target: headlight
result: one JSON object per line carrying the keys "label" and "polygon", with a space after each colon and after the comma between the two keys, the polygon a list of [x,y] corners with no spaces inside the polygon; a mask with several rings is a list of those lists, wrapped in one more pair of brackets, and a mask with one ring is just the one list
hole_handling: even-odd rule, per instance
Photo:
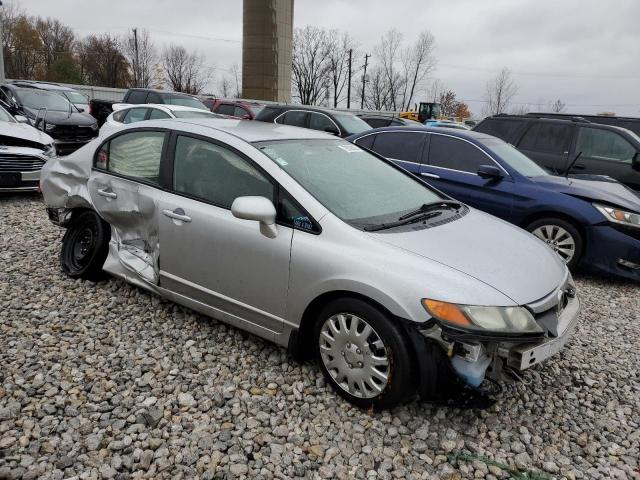
{"label": "headlight", "polygon": [[466,329],[513,333],[542,333],[543,329],[538,325],[530,312],[522,307],[504,307],[460,305],[428,299],[423,299],[422,304],[429,314],[441,322]]}
{"label": "headlight", "polygon": [[91,125],[92,130],[98,130],[98,126],[97,122]]}
{"label": "headlight", "polygon": [[54,144],[49,144],[43,152],[43,156],[44,155],[48,157],[52,157],[56,155],[56,151],[55,146]]}
{"label": "headlight", "polygon": [[594,203],[593,206],[601,213],[605,216],[605,218],[611,222],[625,225],[640,228],[640,214],[623,210],[615,207]]}
{"label": "headlight", "polygon": [[48,132],[49,132],[53,131],[56,127],[56,125],[55,124],[51,124],[47,123],[45,126],[45,130]]}

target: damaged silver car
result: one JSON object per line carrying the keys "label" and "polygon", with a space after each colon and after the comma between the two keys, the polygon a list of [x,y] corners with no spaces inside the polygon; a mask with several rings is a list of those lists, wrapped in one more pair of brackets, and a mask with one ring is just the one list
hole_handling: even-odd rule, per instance
{"label": "damaged silver car", "polygon": [[380,157],[326,133],[275,124],[231,120],[179,119],[136,123],[108,137],[95,140],[72,155],[46,164],[41,186],[52,222],[67,228],[60,255],[63,271],[72,278],[98,279],[103,271],[288,348],[299,359],[315,357],[326,379],[348,400],[364,408],[389,408],[418,394],[429,401],[445,401],[449,398],[486,398],[485,378],[501,380],[550,358],[566,344],[578,320],[579,302],[570,273],[559,257],[529,233],[452,199]]}

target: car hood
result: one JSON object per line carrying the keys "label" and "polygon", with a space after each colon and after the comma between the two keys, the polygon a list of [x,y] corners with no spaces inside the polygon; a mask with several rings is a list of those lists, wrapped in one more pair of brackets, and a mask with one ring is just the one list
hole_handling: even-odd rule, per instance
{"label": "car hood", "polygon": [[471,208],[464,217],[446,224],[415,231],[394,232],[390,231],[371,234],[376,239],[435,262],[438,262],[472,277],[492,287],[519,305],[527,304],[543,298],[561,285],[566,275],[566,267],[558,255],[553,252],[546,244],[527,232],[492,216]]}
{"label": "car hood", "polygon": [[[0,137],[10,137],[37,143],[44,146],[52,145],[53,139],[45,133],[27,124],[21,123],[0,122]],[[10,141],[5,141],[5,145],[11,145]],[[0,143],[3,143],[1,139]]]}
{"label": "car hood", "polygon": [[[68,113],[70,112],[55,111],[49,110],[46,115],[46,123],[60,125],[89,126],[96,123],[96,119],[86,113],[74,112]],[[25,112],[29,113],[30,118],[35,119],[39,111],[25,107]]]}
{"label": "car hood", "polygon": [[548,175],[550,176],[533,177],[529,179],[534,183],[541,186],[550,188],[554,191],[582,198],[588,201],[598,201],[614,205],[629,210],[636,212],[640,212],[640,196],[631,189],[623,184],[609,177],[600,175],[573,175],[568,178]]}

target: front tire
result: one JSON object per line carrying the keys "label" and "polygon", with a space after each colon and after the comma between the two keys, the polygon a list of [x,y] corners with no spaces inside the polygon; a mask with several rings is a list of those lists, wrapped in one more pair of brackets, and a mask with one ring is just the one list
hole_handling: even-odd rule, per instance
{"label": "front tire", "polygon": [[560,256],[567,265],[569,269],[573,270],[578,264],[582,256],[584,245],[584,240],[579,230],[571,223],[565,220],[558,218],[549,217],[537,220],[527,226],[527,230],[546,243]]}
{"label": "front tire", "polygon": [[354,298],[343,298],[331,302],[323,308],[317,319],[314,337],[317,361],[325,377],[341,396],[361,408],[377,410],[391,408],[409,399],[415,391],[411,355],[403,330],[385,313],[362,300]]}
{"label": "front tire", "polygon": [[61,267],[65,274],[71,278],[80,278],[94,281],[101,280],[104,276],[102,269],[108,253],[108,246],[110,238],[110,226],[105,222],[93,211],[85,211],[74,219],[63,237],[60,258]]}

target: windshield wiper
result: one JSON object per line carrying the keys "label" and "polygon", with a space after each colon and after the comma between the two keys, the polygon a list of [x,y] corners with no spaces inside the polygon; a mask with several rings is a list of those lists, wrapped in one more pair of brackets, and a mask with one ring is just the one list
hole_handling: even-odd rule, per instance
{"label": "windshield wiper", "polygon": [[364,228],[365,231],[377,231],[392,228],[403,225],[421,221],[436,217],[442,214],[440,212],[426,212],[419,215],[416,214],[408,218],[392,222],[366,226]]}
{"label": "windshield wiper", "polygon": [[569,165],[568,165],[564,174],[566,179],[567,178],[568,178],[569,173],[578,160],[581,156],[582,155],[582,151],[580,151]]}
{"label": "windshield wiper", "polygon": [[459,208],[461,204],[460,202],[453,200],[443,200],[435,202],[426,203],[421,206],[417,209],[410,212],[398,218],[398,221],[402,221],[420,214],[429,212],[435,210],[451,208]]}

